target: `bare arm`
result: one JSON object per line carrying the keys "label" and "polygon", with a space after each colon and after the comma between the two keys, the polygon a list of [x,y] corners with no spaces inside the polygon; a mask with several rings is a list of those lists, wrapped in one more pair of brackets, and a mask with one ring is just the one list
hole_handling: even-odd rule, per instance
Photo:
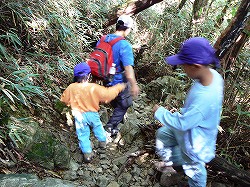
{"label": "bare arm", "polygon": [[130,65],[128,66],[126,66],[124,67],[125,71],[125,75],[127,79],[131,85],[131,92],[132,96],[137,97],[140,91],[139,85],[138,87],[137,82],[138,81],[136,81],[133,67]]}

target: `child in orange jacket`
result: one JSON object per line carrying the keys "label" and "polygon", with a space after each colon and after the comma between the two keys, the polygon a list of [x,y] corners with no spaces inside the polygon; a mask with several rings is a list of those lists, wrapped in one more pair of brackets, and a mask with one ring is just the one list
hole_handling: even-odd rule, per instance
{"label": "child in orange jacket", "polygon": [[99,106],[100,102],[108,103],[116,97],[120,92],[124,90],[126,84],[119,84],[108,88],[94,83],[89,83],[90,71],[91,71],[89,65],[86,63],[79,63],[74,68],[74,83],[70,84],[63,93],[61,97],[61,101],[65,103],[66,105],[71,107],[73,116],[75,120],[76,132],[79,142],[79,146],[81,150],[84,155],[84,160],[87,164],[92,160],[94,155],[92,149],[90,139],[90,128],[91,126],[95,136],[98,139],[100,148],[105,149],[106,145],[106,133],[101,122],[100,117],[98,111],[100,108]]}

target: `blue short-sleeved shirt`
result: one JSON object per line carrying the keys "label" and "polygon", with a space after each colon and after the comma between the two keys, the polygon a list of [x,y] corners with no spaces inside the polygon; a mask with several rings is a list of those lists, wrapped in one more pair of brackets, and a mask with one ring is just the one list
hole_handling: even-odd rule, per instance
{"label": "blue short-sleeved shirt", "polygon": [[[127,80],[123,72],[124,72],[124,66],[130,66],[128,65],[134,66],[134,57],[133,53],[132,46],[127,40],[121,40],[114,44],[112,48],[113,56],[114,63],[116,64],[116,73],[113,78],[113,81],[109,84],[110,86],[115,85],[119,83],[127,82]],[[108,34],[105,40],[105,42],[108,42],[120,36],[117,35],[115,34]],[[97,46],[99,43],[98,41]]]}

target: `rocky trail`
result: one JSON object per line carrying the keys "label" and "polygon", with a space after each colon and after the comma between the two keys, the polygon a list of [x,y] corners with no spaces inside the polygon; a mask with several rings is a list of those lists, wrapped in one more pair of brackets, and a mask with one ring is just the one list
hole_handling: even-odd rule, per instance
{"label": "rocky trail", "polygon": [[[175,174],[163,173],[157,170],[154,166],[154,162],[159,160],[155,154],[154,146],[155,140],[155,130],[160,126],[153,121],[152,110],[152,102],[145,93],[141,93],[139,97],[134,102],[133,107],[130,108],[124,122],[120,127],[120,136],[108,143],[105,152],[97,148],[98,143],[91,133],[91,138],[95,152],[95,156],[91,163],[87,164],[83,162],[83,156],[78,146],[78,143],[73,126],[62,131],[57,129],[53,132],[61,142],[66,142],[69,148],[70,161],[68,169],[57,169],[55,166],[50,169],[46,169],[23,158],[15,164],[3,170],[5,174],[0,174],[0,187],[40,187],[44,186],[49,187],[78,187],[82,186],[87,187],[137,187],[144,186],[157,187],[161,186],[166,187],[170,186],[175,187],[183,187],[187,186],[187,179],[183,172],[179,172]],[[233,183],[231,185],[227,179],[212,175],[208,167],[208,181],[207,186],[212,187],[229,187],[238,186]],[[101,119],[104,124],[108,121],[109,107],[102,106],[100,112]],[[64,153],[59,151],[59,154],[64,155]],[[67,160],[65,155],[65,161]]]}
{"label": "rocky trail", "polygon": [[[37,173],[33,173],[31,169],[25,170],[20,174],[0,175],[0,187],[40,187],[44,186],[55,187],[78,187],[82,186],[87,187],[132,187],[147,186],[158,187],[162,186],[183,187],[187,186],[187,179],[183,173],[174,174],[164,173],[157,171],[153,164],[154,161],[158,161],[158,159],[152,151],[152,147],[143,147],[146,149],[140,150],[141,145],[136,142],[130,145],[122,145],[113,142],[108,144],[105,152],[95,149],[96,154],[92,162],[87,164],[81,161],[83,160],[81,153],[74,155],[79,157],[70,163],[70,169],[62,171],[54,171],[37,169]],[[219,186],[224,187],[229,187],[229,185],[216,182],[209,182],[209,186],[215,187]]]}
{"label": "rocky trail", "polygon": [[[2,175],[0,177],[1,180],[0,187],[15,187],[34,186],[38,187],[43,186],[64,186],[62,187],[80,186],[93,187],[98,186],[102,187],[139,186],[160,186],[160,173],[153,166],[153,160],[157,160],[151,147],[143,147],[146,149],[140,150],[140,143],[136,142],[130,145],[123,145],[118,137],[117,139],[107,145],[106,151],[95,149],[95,156],[91,163],[85,164],[82,155],[77,149],[75,156],[75,161],[71,161],[69,170],[61,171],[40,170],[37,166],[37,175],[31,172],[31,168],[26,170],[27,173],[18,174]],[[172,181],[167,183],[178,183],[177,179],[172,178]],[[98,144],[93,138],[94,146]]]}

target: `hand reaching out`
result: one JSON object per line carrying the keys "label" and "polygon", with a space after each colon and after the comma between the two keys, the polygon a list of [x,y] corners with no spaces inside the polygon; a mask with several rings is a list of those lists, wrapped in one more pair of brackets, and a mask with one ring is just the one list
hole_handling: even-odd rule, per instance
{"label": "hand reaching out", "polygon": [[[153,112],[154,114],[160,106],[157,104],[156,103],[152,110]],[[173,108],[169,110],[171,113],[174,113],[178,111],[178,109],[174,108]],[[167,108],[166,107],[166,109],[167,109]]]}
{"label": "hand reaching out", "polygon": [[175,108],[173,108],[169,111],[172,113],[179,111]]}
{"label": "hand reaching out", "polygon": [[160,106],[156,104],[155,105],[153,108],[153,113],[155,113]]}

